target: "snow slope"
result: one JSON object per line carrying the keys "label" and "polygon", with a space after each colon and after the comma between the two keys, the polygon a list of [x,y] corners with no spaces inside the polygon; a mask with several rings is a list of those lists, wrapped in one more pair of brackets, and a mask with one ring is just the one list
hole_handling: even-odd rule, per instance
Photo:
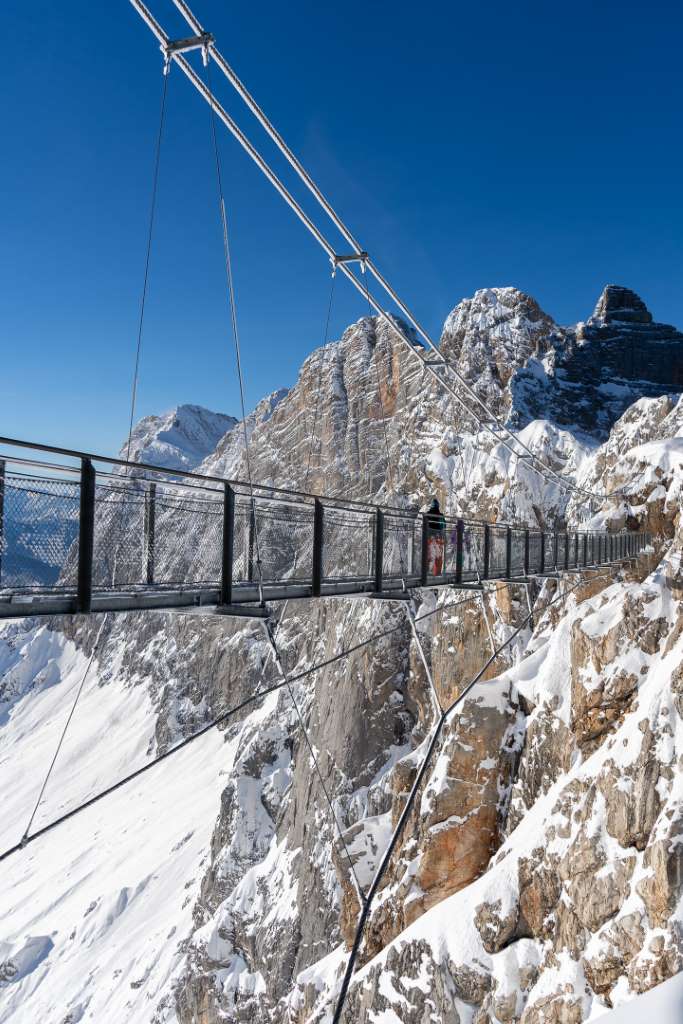
{"label": "snow slope", "polygon": [[[82,1021],[126,1021],[137,1024],[175,1019],[169,988],[183,958],[182,940],[187,937],[226,773],[232,764],[233,746],[215,731],[131,784],[39,840],[3,864],[0,946],[0,1022],[53,1024]],[[20,838],[84,669],[86,658],[71,642],[43,626],[0,639],[0,662],[4,671],[0,717],[4,722],[0,772],[3,812],[0,822],[0,849],[5,849]],[[109,650],[107,672],[95,665],[89,676],[33,830],[147,760],[154,752],[154,712],[146,686],[127,683],[117,669],[117,652]],[[161,1009],[155,1009],[163,993],[167,998]]]}

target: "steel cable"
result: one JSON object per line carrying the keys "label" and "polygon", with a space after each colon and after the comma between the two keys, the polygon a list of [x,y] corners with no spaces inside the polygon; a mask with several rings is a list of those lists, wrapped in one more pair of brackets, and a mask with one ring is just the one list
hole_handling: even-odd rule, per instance
{"label": "steel cable", "polygon": [[[52,830],[133,780],[137,778],[218,726],[223,724],[250,705],[290,684],[303,680],[315,672],[331,666],[370,644],[376,643],[403,628],[403,622],[376,633],[327,659],[312,665],[307,669],[283,679],[272,685],[250,695],[234,706],[221,713],[203,727],[168,750],[154,758],[105,789],[64,814],[0,854],[0,862]],[[447,605],[442,605],[414,619],[418,622],[448,608],[455,608],[477,599],[473,596]]]}
{"label": "steel cable", "polygon": [[[370,914],[373,899],[379,888],[410,814],[417,795],[427,772],[434,751],[444,726],[454,711],[463,701],[467,695],[479,681],[498,655],[516,638],[532,616],[529,614],[508,638],[492,653],[483,666],[443,712],[434,729],[423,759],[392,835],[378,867],[361,910],[354,939],[334,1011],[333,1024],[340,1024],[341,1016],[358,955],[364,935],[365,925]],[[575,585],[548,602],[546,608],[569,596],[583,581],[579,580]]]}
{"label": "steel cable", "polygon": [[144,319],[148,286],[152,244],[159,176],[161,151],[168,85],[170,74],[170,65],[165,64],[164,68],[159,123],[156,145],[154,164],[152,190],[142,292],[139,317],[137,341],[131,395],[131,404],[126,455],[126,461],[130,460],[130,453],[137,395]]}
{"label": "steel cable", "polygon": [[243,436],[245,448],[245,455],[254,527],[254,535],[257,571],[259,575],[259,587],[261,603],[263,603],[262,586],[263,582],[254,490],[248,435],[244,386],[233,274],[226,210],[223,188],[220,157],[216,129],[216,115],[211,82],[211,65],[209,61],[207,68],[207,76],[209,80],[210,110],[210,119],[215,161],[223,242],[225,268],[228,287],[229,307],[234,342],[239,389]]}

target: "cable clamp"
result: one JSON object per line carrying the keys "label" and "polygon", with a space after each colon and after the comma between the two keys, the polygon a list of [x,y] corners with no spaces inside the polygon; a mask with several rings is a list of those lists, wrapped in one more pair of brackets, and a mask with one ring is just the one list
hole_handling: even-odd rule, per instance
{"label": "cable clamp", "polygon": [[167,65],[175,55],[192,51],[198,49],[202,50],[202,57],[204,66],[208,66],[209,53],[209,49],[215,42],[215,38],[210,32],[205,32],[198,35],[176,40],[171,40],[166,44],[161,46],[162,54],[163,52]]}
{"label": "cable clamp", "polygon": [[335,268],[341,264],[356,262],[360,262],[362,271],[365,272],[365,266],[369,258],[369,254],[365,251],[361,251],[357,253],[341,255],[334,254],[334,255],[330,257],[332,263]]}

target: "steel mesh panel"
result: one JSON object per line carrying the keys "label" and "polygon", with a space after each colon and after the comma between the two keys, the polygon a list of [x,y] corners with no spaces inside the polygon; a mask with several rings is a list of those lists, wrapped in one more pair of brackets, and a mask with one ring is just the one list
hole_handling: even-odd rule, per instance
{"label": "steel mesh panel", "polygon": [[146,581],[143,563],[144,547],[144,520],[145,496],[140,483],[132,481],[128,484],[121,482],[100,484],[96,485],[93,555],[93,585],[97,590],[140,585]]}
{"label": "steel mesh panel", "polygon": [[557,566],[564,569],[567,549],[567,538],[565,534],[559,534],[557,538]]}
{"label": "steel mesh panel", "polygon": [[473,580],[484,574],[484,527],[476,524],[465,524],[463,543],[463,580]]}
{"label": "steel mesh panel", "polygon": [[383,575],[399,578],[411,575],[419,571],[421,552],[421,540],[420,529],[414,516],[404,517],[387,513],[384,518]]}
{"label": "steel mesh panel", "polygon": [[543,567],[541,563],[541,538],[540,533],[530,533],[529,540],[529,571],[532,573],[538,573],[542,571]]}
{"label": "steel mesh panel", "polygon": [[[312,576],[313,524],[313,507],[281,504],[255,499],[255,514],[252,514],[251,503],[244,503],[239,518],[236,511],[235,530],[237,534],[239,520],[242,527],[241,562],[242,578],[258,581],[259,576],[257,561],[260,560],[263,583],[287,581],[310,582]],[[234,573],[233,579],[241,578]]]}
{"label": "steel mesh panel", "polygon": [[[223,524],[223,501],[193,497],[186,495],[157,492],[155,506],[154,557],[154,581],[163,584],[218,584],[221,576]],[[148,543],[145,547],[145,558],[148,553]]]}
{"label": "steel mesh panel", "polygon": [[503,577],[506,575],[507,563],[506,553],[507,543],[507,529],[503,527],[491,526],[489,528],[490,543],[489,558],[489,569],[488,574],[490,578],[499,577]]}
{"label": "steel mesh panel", "polygon": [[[324,579],[346,579],[367,578],[374,573],[376,534],[376,516],[369,512],[335,508],[326,506],[324,510],[323,529],[323,547],[322,570]],[[385,558],[386,556],[386,536],[385,538]],[[385,521],[385,533],[388,528]]]}
{"label": "steel mesh panel", "polygon": [[0,537],[0,587],[15,589],[69,589],[75,586],[76,576],[80,492],[78,482],[7,474],[4,483],[3,527]]}
{"label": "steel mesh panel", "polygon": [[547,572],[551,570],[554,566],[554,550],[553,535],[545,533],[544,538],[544,553],[542,571]]}
{"label": "steel mesh panel", "polygon": [[525,530],[513,529],[512,532],[511,557],[511,576],[519,576],[524,575]]}
{"label": "steel mesh panel", "polygon": [[576,534],[572,533],[568,535],[568,566],[573,569],[576,565]]}
{"label": "steel mesh panel", "polygon": [[249,503],[236,502],[234,512],[233,555],[233,582],[245,582],[249,577],[249,551],[251,546],[252,560],[251,558],[252,569],[255,569],[253,562],[254,558],[253,529],[250,525],[251,519],[251,507]]}

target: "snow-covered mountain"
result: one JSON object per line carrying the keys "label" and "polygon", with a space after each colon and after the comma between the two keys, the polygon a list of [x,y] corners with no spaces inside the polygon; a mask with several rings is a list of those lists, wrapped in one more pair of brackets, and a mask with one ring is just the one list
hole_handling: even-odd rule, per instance
{"label": "snow-covered mountain", "polygon": [[[534,617],[451,719],[371,915],[344,1024],[581,1024],[677,973],[683,963],[681,876],[683,717],[683,525],[681,517],[683,403],[651,374],[628,383],[631,404],[622,412],[591,383],[574,393],[600,410],[565,423],[572,383],[558,371],[594,352],[638,340],[642,352],[680,351],[676,331],[659,337],[636,300],[607,289],[586,328],[561,329],[528,297],[513,289],[485,289],[461,304],[447,319],[443,339],[471,380],[511,420],[519,417],[528,444],[596,490],[628,492],[593,509],[549,487],[474,427],[382,323],[366,316],[305,361],[294,387],[263,400],[246,423],[257,479],[367,499],[422,503],[435,491],[449,510],[521,522],[645,526],[656,535],[652,551],[614,577],[500,588],[427,619],[421,632],[440,699],[450,701],[533,606]],[[246,706],[234,719],[4,863],[0,977],[0,1022],[116,1020],[122,1024],[328,1023],[360,906],[351,873],[289,694],[281,690]],[[351,599],[293,603],[277,633],[286,665],[294,674],[377,631],[396,631],[292,686],[360,884],[367,885],[416,773],[433,714],[430,689],[402,606]],[[261,629],[247,621],[140,613],[108,617],[89,676],[34,829],[268,685],[276,676]],[[75,619],[0,626],[0,784],[4,796],[0,849],[21,837],[100,623]],[[204,471],[245,478],[242,425],[232,423],[196,461]],[[143,429],[152,446],[173,424]],[[423,611],[438,606],[433,594],[422,593]]]}
{"label": "snow-covered mountain", "polygon": [[[207,456],[214,452],[220,440],[234,428],[238,421],[234,417],[214,412],[197,405],[183,404],[161,415],[152,415],[145,417],[136,424],[131,435],[130,460],[175,469],[194,471]],[[119,456],[126,457],[128,446],[126,441]]]}

